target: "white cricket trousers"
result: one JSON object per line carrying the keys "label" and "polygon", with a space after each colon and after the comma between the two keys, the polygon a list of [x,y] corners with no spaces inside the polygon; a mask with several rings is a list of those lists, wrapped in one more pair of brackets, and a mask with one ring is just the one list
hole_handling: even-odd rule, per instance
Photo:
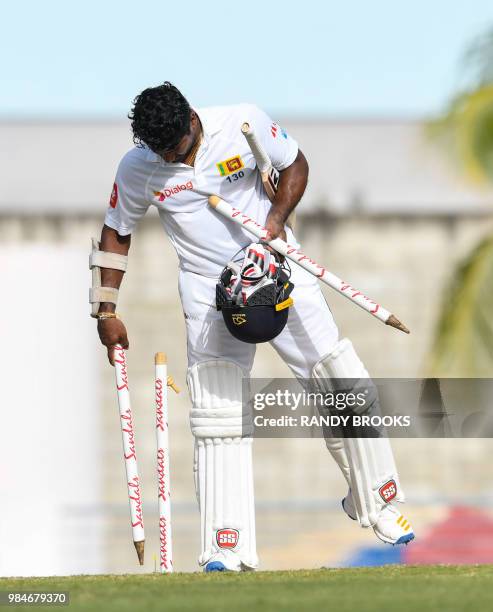
{"label": "white cricket trousers", "polygon": [[[270,343],[297,378],[311,378],[312,368],[319,360],[330,352],[338,341],[338,330],[330,310],[320,288],[319,281],[312,275],[293,263],[291,267],[291,280],[295,286],[291,296],[295,304],[289,308],[288,321],[283,331]],[[214,359],[227,359],[236,363],[248,374],[251,370],[257,345],[242,342],[232,336],[225,326],[221,312],[215,309],[215,287],[218,279],[206,277],[194,273],[179,271],[179,290],[186,321],[188,364],[189,368],[198,362]]]}

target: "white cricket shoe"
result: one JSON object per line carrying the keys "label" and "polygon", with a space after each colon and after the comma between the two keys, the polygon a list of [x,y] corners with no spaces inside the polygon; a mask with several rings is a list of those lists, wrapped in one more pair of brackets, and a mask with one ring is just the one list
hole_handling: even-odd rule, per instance
{"label": "white cricket shoe", "polygon": [[[394,545],[409,544],[415,537],[411,524],[399,511],[392,503],[389,503],[382,508],[377,521],[373,527],[374,532],[377,537],[384,542]],[[345,512],[352,520],[356,520],[356,514],[350,492],[342,501],[342,505]]]}
{"label": "white cricket shoe", "polygon": [[216,553],[211,558],[204,566],[204,572],[217,572],[230,571],[239,572],[243,570],[243,566],[237,554],[229,550],[225,550]]}
{"label": "white cricket shoe", "polygon": [[414,532],[410,523],[399,511],[396,507],[389,503],[381,510],[376,523],[373,527],[374,533],[384,542],[394,545],[407,544],[415,538]]}

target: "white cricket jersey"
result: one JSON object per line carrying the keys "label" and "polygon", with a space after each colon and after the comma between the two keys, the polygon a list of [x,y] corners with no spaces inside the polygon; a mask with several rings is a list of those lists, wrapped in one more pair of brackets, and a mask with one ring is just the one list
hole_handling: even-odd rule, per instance
{"label": "white cricket jersey", "polygon": [[145,147],[135,147],[124,156],[119,165],[106,217],[104,223],[122,235],[131,234],[139,220],[151,205],[156,207],[163,225],[176,250],[181,270],[217,278],[225,265],[236,253],[254,240],[253,236],[209,207],[207,200],[209,195],[216,194],[264,225],[271,204],[265,192],[251,151],[240,127],[245,121],[250,124],[269,156],[275,169],[283,170],[294,162],[298,151],[297,143],[275,122],[255,105],[241,104],[236,106],[206,108],[197,110],[203,129],[203,139],[193,167],[180,163],[169,163]]}

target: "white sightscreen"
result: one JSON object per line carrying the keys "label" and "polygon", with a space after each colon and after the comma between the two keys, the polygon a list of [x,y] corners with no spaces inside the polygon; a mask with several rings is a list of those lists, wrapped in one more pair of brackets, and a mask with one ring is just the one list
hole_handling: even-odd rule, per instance
{"label": "white sightscreen", "polygon": [[103,570],[102,542],[101,489],[101,444],[95,325],[89,317],[87,252],[64,245],[20,244],[0,247],[0,543],[0,576],[16,575],[23,576],[99,572]]}

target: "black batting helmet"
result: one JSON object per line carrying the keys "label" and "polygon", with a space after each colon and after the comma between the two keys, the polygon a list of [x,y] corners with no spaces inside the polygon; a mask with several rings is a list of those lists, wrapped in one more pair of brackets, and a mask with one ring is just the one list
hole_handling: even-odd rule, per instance
{"label": "black batting helmet", "polygon": [[289,281],[290,269],[284,264],[280,264],[272,253],[261,244],[251,244],[241,266],[232,260],[223,270],[216,286],[216,308],[221,311],[227,328],[235,338],[248,343],[259,343],[271,341],[282,331],[288,319],[289,307],[294,303],[290,295],[295,285]]}

